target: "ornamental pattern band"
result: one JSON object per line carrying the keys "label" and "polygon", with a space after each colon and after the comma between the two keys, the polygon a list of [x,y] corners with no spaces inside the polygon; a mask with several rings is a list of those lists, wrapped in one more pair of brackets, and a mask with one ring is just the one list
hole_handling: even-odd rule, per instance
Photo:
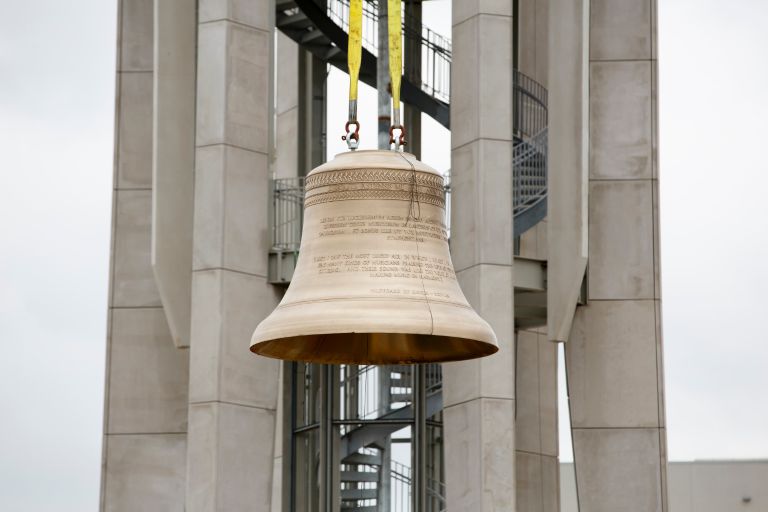
{"label": "ornamental pattern band", "polygon": [[417,201],[445,208],[445,198],[444,181],[441,176],[419,171],[384,169],[346,169],[342,170],[323,172],[307,177],[305,184],[306,193],[305,207],[328,202],[350,200],[388,200]]}

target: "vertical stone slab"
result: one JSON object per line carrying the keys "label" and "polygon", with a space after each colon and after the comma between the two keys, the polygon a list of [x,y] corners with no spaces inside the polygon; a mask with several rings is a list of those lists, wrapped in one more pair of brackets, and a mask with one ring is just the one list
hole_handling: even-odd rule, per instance
{"label": "vertical stone slab", "polygon": [[559,512],[558,434],[557,393],[557,345],[548,341],[545,333],[531,330],[521,330],[517,332],[516,351],[516,395],[517,404],[515,425],[516,455],[517,508],[521,511],[540,512]]}
{"label": "vertical stone slab", "polygon": [[197,26],[196,21],[197,0],[181,0],[173,2],[155,1],[153,116],[153,195],[152,266],[156,282],[175,344],[180,347],[189,347],[190,327],[192,255],[192,234],[195,142],[195,59]]}
{"label": "vertical stone slab", "polygon": [[492,326],[499,340],[500,351],[493,356],[468,362],[445,364],[444,372],[445,436],[447,508],[453,511],[515,511],[515,393],[512,189],[512,112],[513,16],[512,2],[457,1],[453,3],[453,62],[451,114],[454,121],[451,136],[452,158],[452,256],[458,279],[470,303]]}
{"label": "vertical stone slab", "polygon": [[271,505],[275,423],[279,378],[279,363],[250,354],[249,339],[257,324],[277,305],[277,293],[266,281],[269,235],[268,227],[271,67],[273,32],[271,2],[234,0],[200,0],[198,24],[196,156],[189,415],[187,463],[186,511],[195,512],[254,510],[267,512]]}
{"label": "vertical stone slab", "polygon": [[570,398],[576,478],[581,512],[628,510],[640,512],[663,512],[667,510],[666,448],[660,308],[657,194],[656,127],[656,68],[653,0],[590,0],[589,167],[589,232],[588,305],[578,307],[566,353],[566,368]]}
{"label": "vertical stone slab", "polygon": [[567,341],[575,310],[581,291],[587,261],[588,205],[587,183],[588,177],[588,118],[587,114],[588,92],[588,31],[587,24],[588,0],[551,0],[549,7],[549,28],[548,137],[550,142],[548,149],[548,220],[547,229],[548,261],[547,328],[549,339],[556,341]]}
{"label": "vertical stone slab", "polygon": [[189,352],[175,347],[153,276],[151,262],[152,195],[153,39],[153,0],[121,0],[118,7],[116,101],[115,165],[109,307],[109,327],[107,339],[103,454],[100,510],[108,511],[184,511],[184,492],[188,395],[188,370]]}

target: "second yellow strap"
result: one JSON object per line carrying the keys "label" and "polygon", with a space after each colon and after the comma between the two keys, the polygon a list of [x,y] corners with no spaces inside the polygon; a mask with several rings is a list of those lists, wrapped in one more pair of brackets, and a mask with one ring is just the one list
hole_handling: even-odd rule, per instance
{"label": "second yellow strap", "polygon": [[393,120],[393,125],[400,125],[400,120],[399,112],[400,104],[400,92],[402,71],[401,26],[401,0],[388,0],[388,27],[389,49],[389,65],[394,115]]}

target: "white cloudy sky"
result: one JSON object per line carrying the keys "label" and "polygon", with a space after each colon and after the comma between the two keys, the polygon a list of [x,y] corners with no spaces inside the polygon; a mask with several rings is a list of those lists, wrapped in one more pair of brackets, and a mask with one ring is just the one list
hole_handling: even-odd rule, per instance
{"label": "white cloudy sky", "polygon": [[[113,1],[0,0],[0,223],[0,510],[73,511],[98,510],[112,167],[116,6]],[[672,460],[703,458],[768,458],[768,337],[764,323],[768,317],[768,165],[764,154],[768,139],[768,3],[761,0],[660,0],[660,115],[663,294],[669,453]],[[448,167],[447,138],[431,123],[432,142],[424,150],[424,159],[442,170]],[[434,27],[446,34],[447,18],[429,12]],[[374,126],[375,112],[365,111],[368,126]],[[564,458],[568,458],[568,436],[562,436]],[[330,78],[344,88],[343,77],[334,73]],[[447,0],[436,1],[438,12]],[[335,141],[333,124],[328,138]]]}

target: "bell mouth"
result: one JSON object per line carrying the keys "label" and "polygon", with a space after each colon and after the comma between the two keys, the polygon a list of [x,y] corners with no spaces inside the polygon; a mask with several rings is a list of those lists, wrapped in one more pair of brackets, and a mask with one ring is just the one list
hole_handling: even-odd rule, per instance
{"label": "bell mouth", "polygon": [[466,360],[491,355],[498,351],[498,347],[492,343],[472,339],[440,335],[401,333],[364,333],[348,332],[344,333],[302,335],[257,342],[251,346],[250,350],[258,355],[286,360],[326,364],[410,364],[457,361]]}

